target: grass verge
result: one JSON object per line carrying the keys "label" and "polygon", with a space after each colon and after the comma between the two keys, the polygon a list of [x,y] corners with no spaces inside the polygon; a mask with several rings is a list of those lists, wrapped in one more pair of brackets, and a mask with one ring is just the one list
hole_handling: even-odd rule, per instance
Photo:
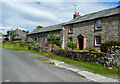
{"label": "grass verge", "polygon": [[50,62],[51,65],[55,65],[55,62]]}
{"label": "grass verge", "polygon": [[79,74],[79,77],[86,78],[85,76]]}
{"label": "grass verge", "polygon": [[36,58],[42,61],[48,61],[48,59],[44,59],[36,56],[33,57]]}
{"label": "grass verge", "polygon": [[23,52],[21,53],[28,54],[30,53]]}
{"label": "grass verge", "polygon": [[[120,76],[119,70],[120,72],[120,67],[115,67],[117,68],[110,69],[107,67],[101,66],[103,65],[93,63],[89,63],[81,61],[76,61],[72,59],[66,58],[56,55],[52,53],[40,52],[38,52],[34,50],[30,50],[26,47],[28,46],[20,47],[19,45],[15,45],[14,43],[14,45],[9,43],[6,43],[2,45],[2,47],[13,50],[19,50],[26,51],[37,54],[49,57],[54,59],[57,60],[64,62],[68,64],[74,64],[74,65],[86,68],[92,72],[95,73],[100,74],[105,76],[109,75],[116,76]],[[42,60],[44,60],[38,57],[36,57],[37,59]]]}

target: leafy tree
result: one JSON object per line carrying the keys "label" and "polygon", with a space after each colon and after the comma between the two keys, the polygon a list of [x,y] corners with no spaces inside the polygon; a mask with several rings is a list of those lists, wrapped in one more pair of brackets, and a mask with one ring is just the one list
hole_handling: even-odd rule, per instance
{"label": "leafy tree", "polygon": [[37,29],[42,28],[44,27],[42,26],[38,25],[40,26],[36,26]]}
{"label": "leafy tree", "polygon": [[6,34],[2,34],[2,37],[6,36],[4,35]]}
{"label": "leafy tree", "polygon": [[38,25],[40,26],[35,26],[37,27],[33,30],[39,29],[44,27],[42,26]]}
{"label": "leafy tree", "polygon": [[6,34],[10,35],[10,40],[14,40],[15,36],[15,30],[12,30],[12,29],[6,32],[8,33]]}
{"label": "leafy tree", "polygon": [[29,33],[29,31],[22,30],[24,31],[22,32]]}

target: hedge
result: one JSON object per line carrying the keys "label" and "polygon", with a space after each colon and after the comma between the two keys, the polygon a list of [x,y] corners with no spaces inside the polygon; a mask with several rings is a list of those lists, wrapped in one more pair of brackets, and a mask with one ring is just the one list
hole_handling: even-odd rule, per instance
{"label": "hedge", "polygon": [[100,48],[101,52],[107,52],[109,48],[115,47],[114,48],[116,47],[114,46],[120,46],[120,41],[118,40],[113,40],[109,41],[104,42],[106,43],[101,43],[101,44]]}

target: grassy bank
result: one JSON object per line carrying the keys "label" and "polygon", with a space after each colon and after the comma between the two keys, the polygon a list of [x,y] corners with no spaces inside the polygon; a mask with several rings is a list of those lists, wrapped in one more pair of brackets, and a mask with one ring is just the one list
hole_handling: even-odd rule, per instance
{"label": "grassy bank", "polygon": [[120,74],[119,72],[120,68],[120,67],[115,67],[117,68],[110,69],[107,67],[101,66],[103,65],[93,63],[89,63],[81,61],[76,61],[72,59],[66,58],[64,58],[60,56],[58,56],[52,53],[40,52],[38,52],[34,50],[29,50],[27,46],[21,47],[19,46],[21,45],[15,44],[11,44],[8,42],[2,45],[2,46],[7,49],[16,50],[28,51],[29,52],[42,55],[52,58],[56,60],[62,61],[68,64],[74,64],[74,65],[86,68],[91,71],[95,73],[97,73],[103,75],[109,75],[116,76]]}

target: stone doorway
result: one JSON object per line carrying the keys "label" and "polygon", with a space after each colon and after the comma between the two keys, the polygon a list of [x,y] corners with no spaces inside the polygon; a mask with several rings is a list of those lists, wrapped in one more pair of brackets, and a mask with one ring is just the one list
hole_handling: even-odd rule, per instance
{"label": "stone doorway", "polygon": [[76,38],[78,39],[78,43],[77,48],[81,50],[85,49],[86,47],[86,37],[82,34],[81,34]]}

